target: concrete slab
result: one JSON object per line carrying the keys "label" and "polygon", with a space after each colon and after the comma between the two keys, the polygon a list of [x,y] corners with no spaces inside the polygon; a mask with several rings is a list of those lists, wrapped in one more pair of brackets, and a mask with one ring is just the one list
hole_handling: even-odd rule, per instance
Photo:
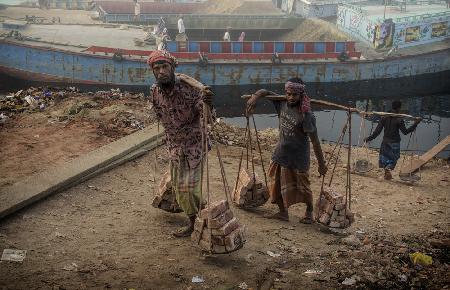
{"label": "concrete slab", "polygon": [[106,145],[78,158],[50,169],[28,177],[12,185],[0,189],[0,219],[5,217],[49,195],[60,191],[92,177],[103,172],[146,153],[149,150],[157,146],[156,141],[161,141],[161,137],[157,138],[157,127],[149,127]]}

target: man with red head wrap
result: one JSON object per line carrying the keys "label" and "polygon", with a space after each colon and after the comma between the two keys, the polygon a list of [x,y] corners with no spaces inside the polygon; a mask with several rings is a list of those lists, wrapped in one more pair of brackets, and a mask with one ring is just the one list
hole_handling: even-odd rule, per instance
{"label": "man with red head wrap", "polygon": [[196,215],[199,211],[200,201],[202,162],[202,135],[201,118],[203,111],[203,103],[210,105],[211,99],[201,93],[199,89],[195,88],[176,77],[175,72],[177,61],[167,50],[152,51],[147,63],[152,69],[156,82],[151,88],[150,98],[157,117],[165,127],[166,145],[170,162],[169,167],[173,189],[176,195],[177,202],[189,218],[189,226],[173,233],[177,237],[187,237],[192,233]]}
{"label": "man with red head wrap", "polygon": [[[288,210],[289,206],[298,203],[306,203],[307,208],[304,216],[300,221],[304,223],[313,223],[313,198],[309,178],[310,156],[309,139],[311,140],[316,157],[318,161],[318,170],[320,175],[325,175],[327,171],[316,128],[315,118],[311,110],[310,103],[310,99],[306,93],[304,84],[302,80],[298,78],[294,78],[285,83],[286,101],[273,101],[279,118],[279,140],[275,150],[272,156],[272,160],[269,169],[269,175],[271,180],[271,184],[269,190],[272,203],[277,203],[280,212],[266,217],[271,218],[275,218],[287,221],[289,219]],[[258,99],[270,95],[277,95],[274,93],[263,89],[254,93],[247,103],[247,115],[252,114]]]}

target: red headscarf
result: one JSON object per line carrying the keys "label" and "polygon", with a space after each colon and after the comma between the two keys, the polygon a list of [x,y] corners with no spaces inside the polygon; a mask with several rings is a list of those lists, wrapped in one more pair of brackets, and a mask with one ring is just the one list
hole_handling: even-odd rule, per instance
{"label": "red headscarf", "polygon": [[311,100],[309,96],[306,93],[305,89],[305,85],[300,83],[289,81],[285,83],[285,90],[289,89],[296,93],[300,95],[302,102],[301,107],[299,108],[302,113],[311,112],[310,100]]}
{"label": "red headscarf", "polygon": [[170,54],[167,50],[154,50],[150,55],[147,61],[147,65],[152,66],[152,64],[158,61],[166,61],[175,67],[178,63],[176,58]]}

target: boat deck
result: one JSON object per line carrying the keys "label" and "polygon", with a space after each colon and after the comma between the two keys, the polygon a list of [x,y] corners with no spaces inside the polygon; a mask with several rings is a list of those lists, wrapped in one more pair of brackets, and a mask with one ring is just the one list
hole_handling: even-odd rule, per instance
{"label": "boat deck", "polygon": [[[115,48],[113,49],[131,50],[150,51],[155,49],[154,45],[136,46],[134,40],[135,38],[142,39],[146,36],[146,33],[141,27],[131,26],[126,30],[120,29],[118,25],[62,25],[30,24],[18,30],[24,38],[23,40],[16,40],[13,38],[7,38],[11,41],[15,41],[29,45],[65,50],[80,53],[93,46]],[[362,53],[361,60],[374,60],[391,57],[414,55],[424,53],[446,49],[450,49],[450,38],[439,42],[411,47],[389,52],[385,51],[379,52],[361,42],[357,42],[356,46],[356,50]],[[283,63],[314,62],[324,62],[324,59],[308,59],[283,59]],[[246,63],[254,63],[256,59],[241,59],[233,59],[233,62]],[[233,58],[228,59],[211,59],[210,62],[218,63],[225,62],[229,62]],[[0,27],[0,35],[4,36],[12,30]],[[131,59],[142,59],[143,55],[125,56]],[[261,59],[257,62],[264,63],[271,63],[271,59]],[[325,62],[340,62],[337,59],[329,58]],[[184,60],[190,62],[199,60],[189,60],[181,58],[180,61]]]}

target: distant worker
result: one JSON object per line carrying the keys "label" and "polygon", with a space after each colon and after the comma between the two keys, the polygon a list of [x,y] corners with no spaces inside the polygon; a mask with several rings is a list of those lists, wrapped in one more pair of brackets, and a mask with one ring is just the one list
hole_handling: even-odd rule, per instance
{"label": "distant worker", "polygon": [[202,139],[202,129],[201,120],[203,113],[204,103],[210,106],[212,102],[212,95],[202,94],[200,90],[188,84],[175,75],[175,68],[178,61],[167,51],[156,50],[149,56],[148,63],[156,80],[151,88],[150,99],[157,118],[164,127],[167,152],[172,185],[178,203],[189,219],[189,225],[172,234],[176,237],[189,237],[193,231],[195,219],[200,207],[203,158]]}
{"label": "distant worker", "polygon": [[185,26],[183,21],[183,17],[181,14],[178,20],[178,33],[180,34],[184,34],[185,32]]}
{"label": "distant worker", "polygon": [[230,32],[229,34],[229,29],[227,29],[223,37],[223,41],[229,42],[231,41]]}
{"label": "distant worker", "polygon": [[241,32],[241,33],[238,39],[239,42],[243,42],[245,38],[245,32]]}
{"label": "distant worker", "polygon": [[139,20],[141,11],[140,10],[140,5],[137,0],[134,0],[135,3],[134,8],[134,20],[137,21]]}
{"label": "distant worker", "polygon": [[[364,139],[365,142],[369,142],[375,139],[381,132],[384,127],[384,136],[380,147],[379,160],[379,168],[383,168],[385,173],[384,175],[384,179],[388,180],[392,179],[392,174],[391,172],[395,167],[400,156],[400,142],[401,140],[399,131],[406,135],[414,131],[422,119],[417,119],[411,127],[406,128],[404,121],[401,117],[388,116],[386,117],[382,117],[373,133],[368,137]],[[392,104],[392,113],[399,114],[402,104],[400,101],[394,101]]]}

